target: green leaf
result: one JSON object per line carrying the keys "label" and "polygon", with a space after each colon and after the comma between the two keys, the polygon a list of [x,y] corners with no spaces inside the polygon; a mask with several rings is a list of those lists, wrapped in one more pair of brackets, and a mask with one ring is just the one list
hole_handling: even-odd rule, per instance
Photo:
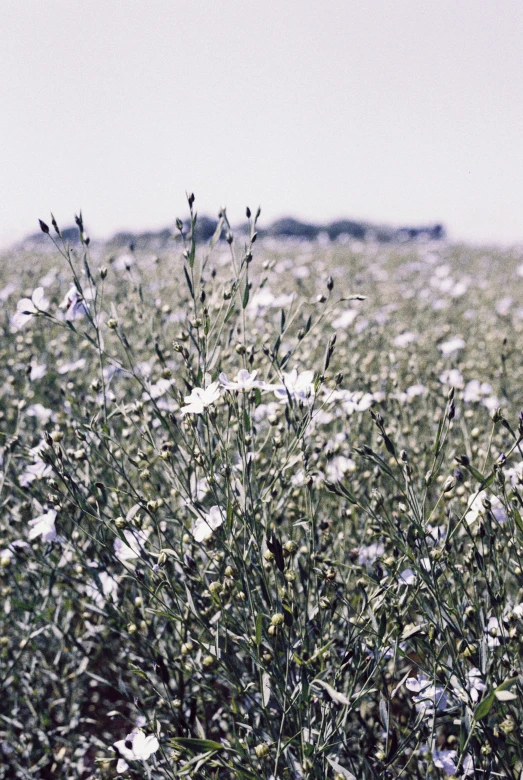
{"label": "green leaf", "polygon": [[206,739],[188,738],[183,738],[174,738],[168,743],[173,747],[181,747],[191,751],[212,751],[230,749],[215,741]]}
{"label": "green leaf", "polygon": [[480,702],[476,709],[474,713],[474,717],[476,721],[482,719],[488,715],[494,703],[495,699],[495,692],[492,692]]}
{"label": "green leaf", "polygon": [[255,635],[256,639],[256,645],[260,647],[262,639],[263,617],[262,613],[258,613],[256,619]]}
{"label": "green leaf", "polygon": [[249,282],[246,282],[242,300],[242,307],[244,310],[247,306],[249,300],[250,290],[250,286],[251,286]]}
{"label": "green leaf", "polygon": [[187,284],[192,298],[194,298],[194,293],[192,283],[187,270],[186,266],[184,264],[184,272]]}

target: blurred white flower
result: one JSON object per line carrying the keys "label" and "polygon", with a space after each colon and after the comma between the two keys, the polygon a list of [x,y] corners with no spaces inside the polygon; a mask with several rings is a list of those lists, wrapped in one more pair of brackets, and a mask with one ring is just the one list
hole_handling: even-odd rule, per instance
{"label": "blurred white flower", "polygon": [[288,294],[282,294],[278,296],[273,295],[269,288],[265,287],[260,289],[251,297],[247,307],[247,310],[251,319],[255,319],[261,315],[267,308],[284,308],[290,305],[296,297],[294,293]]}
{"label": "blurred white flower", "polygon": [[459,369],[454,368],[452,369],[448,369],[442,372],[439,377],[440,383],[448,385],[457,389],[462,389],[464,386],[464,382],[463,377]]}
{"label": "blurred white flower", "polygon": [[17,311],[11,319],[11,324],[15,330],[19,330],[36,315],[42,311],[46,311],[49,307],[49,302],[45,296],[44,287],[38,287],[33,291],[31,298],[22,298],[17,304]]}
{"label": "blurred white flower", "polygon": [[17,288],[15,284],[10,281],[5,287],[0,290],[0,301],[4,302],[9,298],[12,293],[16,291]]}
{"label": "blurred white flower", "polygon": [[25,411],[26,415],[30,417],[36,417],[42,425],[46,425],[54,416],[54,412],[50,409],[45,407],[40,403],[29,406]]}
{"label": "blurred white flower", "polygon": [[72,362],[66,362],[57,368],[58,374],[63,375],[70,372],[84,368],[86,364],[86,358],[81,358],[76,361]]}
{"label": "blurred white flower", "polygon": [[43,378],[47,372],[47,364],[37,364],[33,362],[30,366],[29,374],[28,375],[30,380],[33,381]]}
{"label": "blurred white flower", "polygon": [[424,715],[429,716],[434,713],[434,710],[439,711],[447,709],[449,699],[444,689],[440,686],[436,685],[428,680],[423,674],[418,674],[416,678],[408,678],[405,684],[408,690],[417,694],[413,699],[416,704],[416,710]]}
{"label": "blurred white flower", "polygon": [[210,539],[214,531],[222,525],[224,521],[224,519],[221,508],[218,506],[214,506],[209,509],[209,511],[195,521],[192,531],[195,541],[201,543]]}
{"label": "blurred white flower", "polygon": [[342,480],[345,474],[354,472],[356,469],[356,465],[353,460],[344,456],[337,456],[327,463],[326,472],[329,481],[335,481]]}
{"label": "blurred white flower", "polygon": [[405,332],[396,336],[393,341],[394,345],[401,348],[404,348],[411,344],[416,342],[420,338],[417,334],[410,332]]}
{"label": "blurred white flower", "polygon": [[137,531],[125,530],[123,533],[127,543],[126,543],[119,537],[115,538],[113,545],[116,557],[123,563],[139,557],[150,534],[150,531]]}
{"label": "blurred white flower", "polygon": [[117,773],[124,773],[128,767],[127,761],[138,760],[147,761],[153,753],[159,749],[159,743],[157,738],[152,735],[146,736],[144,732],[140,729],[134,729],[127,736],[125,740],[121,740],[114,743],[114,747],[119,751],[122,757],[119,760],[117,766]]}
{"label": "blurred white flower", "polygon": [[113,576],[106,572],[99,572],[99,577],[102,588],[101,593],[96,581],[86,586],[86,596],[92,600],[98,606],[102,608],[107,600],[117,601],[118,582]]}
{"label": "blurred white flower", "polygon": [[487,510],[484,504],[485,499],[490,503],[490,510],[498,523],[504,523],[508,518],[504,506],[498,497],[493,495],[488,496],[486,491],[480,491],[474,498],[470,497],[468,508],[465,516],[465,520],[469,526],[476,521],[479,517],[484,515]]}
{"label": "blurred white flower", "polygon": [[167,393],[173,383],[172,379],[162,378],[155,383],[150,385],[149,390],[143,392],[142,397],[145,400],[151,399],[155,400],[160,398]]}
{"label": "blurred white flower", "polygon": [[209,406],[216,402],[220,397],[221,390],[219,382],[215,381],[206,388],[194,388],[189,396],[184,397],[186,405],[180,409],[182,414],[201,414]]}
{"label": "blurred white flower", "polygon": [[256,370],[251,373],[245,369],[241,369],[233,380],[229,380],[226,374],[222,372],[219,376],[219,382],[226,390],[235,391],[241,391],[246,392],[254,388],[263,386],[259,380],[255,380],[258,372]]}
{"label": "blurred white flower", "polygon": [[399,583],[409,586],[415,583],[417,579],[417,574],[413,569],[407,568],[400,573],[398,580]]}
{"label": "blurred white flower", "polygon": [[55,509],[50,509],[45,513],[36,518],[30,520],[28,524],[32,527],[28,535],[29,540],[32,540],[41,535],[43,541],[48,542],[52,542],[58,539],[58,537],[55,526],[55,521],[57,513]]}
{"label": "blurred white flower", "polygon": [[305,371],[298,374],[298,370],[294,369],[291,372],[283,374],[283,382],[279,385],[265,385],[265,389],[272,389],[277,399],[282,403],[286,403],[290,397],[298,401],[303,401],[308,403],[312,403],[314,396],[314,372],[310,370]]}
{"label": "blurred white flower", "polygon": [[[438,750],[434,748],[432,752],[432,757],[435,767],[444,770],[447,775],[455,775],[458,767],[456,750]],[[474,773],[474,768],[472,756],[466,755],[461,765],[463,772],[462,777],[468,776]]]}
{"label": "blurred white flower", "polygon": [[82,318],[84,316],[89,312],[89,306],[84,297],[73,284],[60,304],[60,308],[66,309],[65,317],[66,321],[71,321]]}
{"label": "blurred white flower", "polygon": [[52,467],[42,459],[41,454],[44,451],[48,448],[47,444],[43,441],[29,451],[29,455],[34,458],[34,462],[28,466],[22,473],[19,478],[19,482],[22,487],[26,487],[35,480],[52,475]]}
{"label": "blurred white flower", "polygon": [[476,379],[469,381],[465,387],[463,395],[463,400],[468,403],[479,402],[483,400],[483,397],[492,393],[492,386],[486,382],[481,383]]}
{"label": "blurred white flower", "polygon": [[361,547],[359,548],[358,557],[358,563],[362,566],[368,566],[374,563],[379,556],[383,555],[385,549],[383,543],[377,542],[370,545]]}
{"label": "blurred white flower", "polygon": [[335,329],[344,329],[349,327],[353,322],[358,315],[358,311],[354,309],[348,309],[342,313],[339,317],[332,322],[332,327]]}
{"label": "blurred white flower", "polygon": [[440,344],[439,347],[444,357],[452,354],[457,351],[463,349],[466,345],[465,341],[460,337],[455,337]]}

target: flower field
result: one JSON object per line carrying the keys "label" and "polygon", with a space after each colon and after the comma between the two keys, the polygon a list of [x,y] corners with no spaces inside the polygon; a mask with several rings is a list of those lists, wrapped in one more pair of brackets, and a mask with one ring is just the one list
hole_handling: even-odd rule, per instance
{"label": "flower field", "polygon": [[78,216],[79,242],[69,245],[56,222],[41,225],[49,246],[5,255],[0,260],[1,361],[0,366],[0,778],[139,778],[266,779],[522,778],[523,763],[523,252],[430,242],[394,243],[257,239],[257,215],[247,212],[247,230],[234,233],[223,210],[215,237],[199,244],[194,198],[189,196],[189,220],[179,221],[165,252],[91,244]]}

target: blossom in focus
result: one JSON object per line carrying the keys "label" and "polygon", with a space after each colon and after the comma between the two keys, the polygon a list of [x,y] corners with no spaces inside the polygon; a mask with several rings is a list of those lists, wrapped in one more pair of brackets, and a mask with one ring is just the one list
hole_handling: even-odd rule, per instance
{"label": "blossom in focus", "polygon": [[48,310],[49,302],[45,296],[44,287],[38,287],[33,291],[31,298],[24,298],[19,301],[17,305],[17,310],[11,320],[12,326],[17,330],[21,329],[29,321],[40,312]]}
{"label": "blossom in focus", "polygon": [[241,369],[233,380],[229,380],[226,374],[222,372],[219,377],[220,384],[227,390],[233,391],[241,391],[245,392],[257,387],[261,387],[262,385],[259,380],[255,380],[258,372],[256,370],[251,373],[245,369]]}
{"label": "blossom in focus", "polygon": [[206,388],[194,388],[189,396],[184,397],[186,405],[181,408],[181,413],[186,414],[199,414],[203,413],[204,409],[215,403],[220,397],[220,385],[218,381],[215,381]]}
{"label": "blossom in focus", "polygon": [[127,761],[138,760],[147,761],[151,755],[159,749],[159,744],[158,740],[155,736],[151,735],[146,736],[145,732],[140,729],[134,729],[127,736],[125,740],[121,740],[114,743],[114,747],[118,750],[122,757],[119,760],[117,766],[117,773],[124,773],[128,767]]}
{"label": "blossom in focus", "polygon": [[200,543],[210,539],[214,531],[222,525],[225,519],[219,506],[214,506],[202,517],[198,517],[193,527],[193,531],[192,531],[195,541]]}
{"label": "blossom in focus", "polygon": [[60,308],[66,309],[65,317],[66,321],[71,321],[82,318],[84,316],[89,312],[89,307],[83,296],[73,284],[60,304]]}
{"label": "blossom in focus", "polygon": [[55,526],[55,521],[57,513],[55,509],[50,509],[45,513],[34,519],[28,522],[30,526],[32,526],[28,536],[29,540],[32,540],[41,535],[43,541],[48,542],[53,542],[58,538]]}
{"label": "blossom in focus", "polygon": [[115,538],[113,546],[116,557],[122,562],[125,562],[140,557],[141,552],[150,534],[150,531],[137,531],[125,530],[123,533],[127,543],[126,543],[119,537]]}

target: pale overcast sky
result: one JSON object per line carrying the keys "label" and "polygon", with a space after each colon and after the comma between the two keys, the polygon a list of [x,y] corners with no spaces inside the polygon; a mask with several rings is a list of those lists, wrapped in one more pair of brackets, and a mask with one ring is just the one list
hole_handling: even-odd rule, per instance
{"label": "pale overcast sky", "polygon": [[0,246],[19,239],[53,211],[60,224],[71,224],[74,212],[81,208],[92,236],[104,237],[119,229],[141,230],[172,225],[176,216],[186,216],[185,191],[194,190],[199,212],[215,215],[223,203],[233,223],[242,220],[246,205],[261,206],[264,221],[286,214],[320,222],[344,215],[400,225],[444,221],[452,237],[480,242],[523,242],[523,1],[517,0],[294,0],[16,0],[0,0],[0,179],[1,185]]}

